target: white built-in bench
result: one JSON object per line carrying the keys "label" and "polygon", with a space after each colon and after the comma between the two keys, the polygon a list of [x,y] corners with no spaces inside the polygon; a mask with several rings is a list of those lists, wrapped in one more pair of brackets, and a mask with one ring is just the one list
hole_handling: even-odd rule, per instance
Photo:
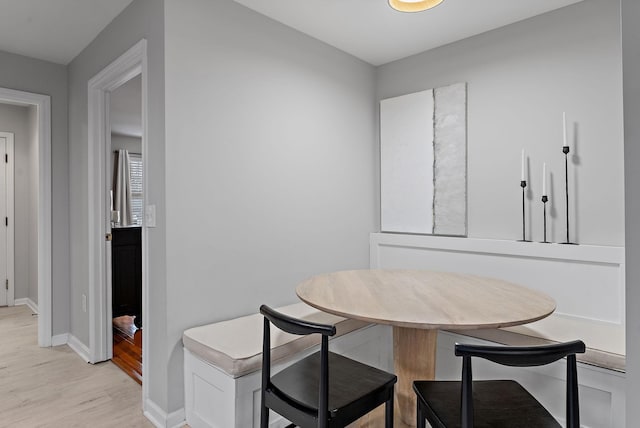
{"label": "white built-in bench", "polygon": [[[499,343],[510,345],[532,345],[581,339],[587,345],[587,353],[579,355],[578,374],[582,426],[592,428],[622,428],[626,427],[625,414],[625,248],[584,245],[563,245],[470,238],[372,233],[370,237],[370,267],[374,269],[424,269],[473,274],[503,279],[546,293],[556,300],[557,309],[551,316],[531,324],[501,329],[468,331],[441,331],[438,336],[436,375],[439,379],[460,379],[461,359],[453,355],[455,342],[484,344]],[[529,368],[505,368],[481,360],[474,363],[474,378],[506,377],[516,379],[531,391],[559,421],[564,417],[564,388],[566,375],[563,360],[549,366]]]}
{"label": "white built-in bench", "polygon": [[[187,423],[193,428],[207,427],[220,428],[242,428],[259,427],[263,321],[263,316],[257,313],[247,316],[193,328],[185,331],[183,335],[184,352],[185,404]],[[319,311],[303,303],[298,303],[276,309],[293,317],[336,326],[337,333],[330,341],[330,350],[385,370],[393,370],[391,336],[389,327],[372,325],[365,322],[343,318]],[[320,335],[298,336],[285,333],[275,328],[271,328],[272,369],[274,373],[319,349]],[[282,427],[288,424],[284,419],[270,411],[270,427]]]}

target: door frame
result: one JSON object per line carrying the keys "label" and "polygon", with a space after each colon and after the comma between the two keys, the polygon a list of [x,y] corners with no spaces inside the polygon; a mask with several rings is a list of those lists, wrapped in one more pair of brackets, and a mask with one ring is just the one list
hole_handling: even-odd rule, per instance
{"label": "door frame", "polygon": [[6,142],[6,153],[8,156],[8,161],[6,162],[7,210],[7,215],[9,219],[7,227],[7,248],[11,249],[7,254],[7,277],[8,281],[7,298],[7,305],[12,307],[15,303],[15,283],[14,279],[15,271],[15,213],[14,208],[15,204],[14,173],[14,133],[6,132],[0,132],[0,138],[5,138]]}
{"label": "door frame", "polygon": [[38,175],[38,209],[37,218],[38,232],[37,236],[38,248],[38,346],[43,347],[50,347],[52,342],[52,205],[51,197],[52,189],[51,158],[51,101],[50,96],[4,88],[0,88],[0,103],[7,103],[25,106],[36,106],[38,115],[37,121],[39,166]]}
{"label": "door frame", "polygon": [[[110,154],[109,96],[111,92],[137,75],[141,75],[142,85],[142,148],[143,165],[148,166],[147,72],[147,39],[142,39],[127,51],[88,81],[88,226],[89,248],[88,256],[89,286],[89,362],[95,363],[109,359],[112,355],[112,343],[108,343],[112,336],[110,267],[105,236],[107,232],[109,197],[107,190],[109,172],[107,166]],[[148,396],[148,383],[145,379],[148,365],[148,288],[147,279],[148,265],[147,234],[146,227],[143,223],[142,232],[142,309],[145,332],[143,336],[143,400]],[[147,180],[143,180],[143,194],[147,195]]]}

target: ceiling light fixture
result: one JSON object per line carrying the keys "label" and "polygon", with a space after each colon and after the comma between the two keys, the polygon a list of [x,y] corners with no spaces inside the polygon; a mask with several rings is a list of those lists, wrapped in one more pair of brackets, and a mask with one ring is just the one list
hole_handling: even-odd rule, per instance
{"label": "ceiling light fixture", "polygon": [[401,12],[419,12],[427,10],[432,8],[440,4],[444,0],[388,0],[389,5],[394,9]]}

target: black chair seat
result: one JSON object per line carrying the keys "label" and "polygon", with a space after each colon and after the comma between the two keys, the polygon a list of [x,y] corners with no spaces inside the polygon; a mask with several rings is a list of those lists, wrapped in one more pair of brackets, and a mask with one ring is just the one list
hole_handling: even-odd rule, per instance
{"label": "black chair seat", "polygon": [[[517,382],[510,380],[493,380],[489,381],[473,381],[474,427],[479,428],[557,428],[561,426],[545,408],[525,389]],[[429,420],[433,428],[456,428],[461,427],[461,381],[416,381],[413,386],[418,398],[425,404],[425,409]]]}
{"label": "black chair seat", "polygon": [[[388,401],[388,395],[396,381],[396,376],[378,369],[330,352],[329,357],[329,384],[328,409],[331,419],[350,419],[361,415],[364,403],[374,403],[373,408]],[[313,413],[317,413],[319,400],[320,364],[320,351],[295,363],[272,377],[271,384],[277,394],[282,395]]]}
{"label": "black chair seat", "polygon": [[469,428],[557,428],[561,426],[541,404],[525,389],[514,380],[501,380],[473,381],[472,370],[472,357],[481,358],[502,365],[513,367],[531,367],[547,365],[566,357],[566,427],[571,428],[580,428],[576,354],[585,352],[585,344],[581,341],[551,344],[543,346],[519,347],[461,344],[455,344],[455,355],[462,357],[462,381],[413,381],[413,388],[417,396],[417,428],[425,428],[427,420],[435,428],[450,428],[454,427]]}
{"label": "black chair seat", "polygon": [[[269,428],[269,413],[270,409],[281,415],[292,423],[286,427],[317,428],[342,428],[385,403],[385,428],[393,428],[394,386],[398,379],[395,375],[330,352],[328,337],[336,335],[336,327],[294,318],[262,305],[259,310],[264,316],[262,367],[261,408],[260,428]],[[321,334],[320,351],[309,356],[271,376],[270,323],[280,329],[291,334],[303,335]]]}

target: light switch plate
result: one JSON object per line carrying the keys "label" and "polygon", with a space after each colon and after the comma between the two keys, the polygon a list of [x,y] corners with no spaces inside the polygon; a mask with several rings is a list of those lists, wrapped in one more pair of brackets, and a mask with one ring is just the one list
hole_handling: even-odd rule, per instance
{"label": "light switch plate", "polygon": [[145,211],[145,223],[147,227],[156,227],[156,206],[154,205],[147,205]]}

